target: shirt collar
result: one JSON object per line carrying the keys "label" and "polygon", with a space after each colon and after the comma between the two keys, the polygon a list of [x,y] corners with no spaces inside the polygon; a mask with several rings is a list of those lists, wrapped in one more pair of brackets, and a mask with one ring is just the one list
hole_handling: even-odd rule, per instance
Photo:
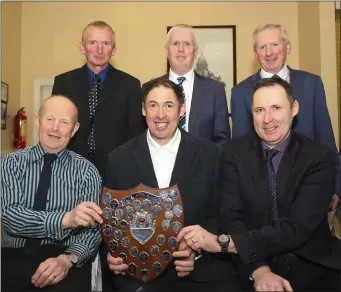
{"label": "shirt collar", "polygon": [[[278,76],[282,79],[286,81],[288,80],[289,72],[289,70],[286,64],[285,65],[278,73],[276,73],[277,77]],[[270,78],[274,75],[275,75],[274,73],[266,72],[262,67],[260,74],[262,78]]]}
{"label": "shirt collar", "polygon": [[[287,137],[273,148],[274,149],[282,153],[284,153],[291,139],[291,132]],[[269,149],[271,148],[263,141],[262,142],[262,146],[264,150]]]}
{"label": "shirt collar", "polygon": [[[32,161],[37,161],[43,158],[46,153],[46,152],[42,147],[40,143],[38,143],[38,144],[32,147],[31,158]],[[57,159],[62,163],[66,165],[68,162],[68,160],[70,157],[69,151],[65,148],[57,153],[54,153],[57,155]]]}
{"label": "shirt collar", "polygon": [[192,83],[194,82],[194,78],[195,76],[193,68],[191,70],[184,75],[178,75],[171,70],[173,69],[170,69],[169,74],[169,79],[175,83],[177,83],[177,78],[181,77],[185,77],[187,81],[188,80],[191,84]]}
{"label": "shirt collar", "polygon": [[147,133],[147,141],[149,148],[151,152],[151,157],[161,149],[166,149],[170,152],[177,154],[181,139],[181,133],[178,127],[173,138],[166,144],[162,146],[157,143],[152,137],[148,128]]}
{"label": "shirt collar", "polygon": [[[100,82],[100,86],[102,87],[104,81],[105,81],[107,74],[107,73],[109,69],[109,65],[106,66],[108,67],[105,67],[101,72],[100,71],[98,75],[99,75],[101,81]],[[90,85],[92,85],[94,76],[95,76],[95,73],[87,66],[89,82]]]}

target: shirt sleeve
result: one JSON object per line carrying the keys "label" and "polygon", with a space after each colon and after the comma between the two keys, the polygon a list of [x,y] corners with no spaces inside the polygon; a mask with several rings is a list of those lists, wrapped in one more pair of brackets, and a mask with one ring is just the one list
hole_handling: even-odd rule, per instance
{"label": "shirt sleeve", "polygon": [[[95,227],[91,228],[86,228],[82,227],[74,229],[74,231],[76,234],[73,241],[65,252],[72,253],[78,256],[78,265],[81,265],[96,255],[98,248],[100,244],[101,240],[100,226],[96,225]],[[84,178],[84,182],[83,193],[82,197],[84,202],[93,202],[98,204],[102,186],[102,181],[100,175],[94,166],[90,167],[87,173]]]}
{"label": "shirt sleeve", "polygon": [[[21,187],[22,174],[22,170],[19,165],[15,156],[11,155],[1,159],[1,201],[2,223],[6,231],[12,235],[20,237],[35,238],[52,238],[60,240],[68,236],[71,230],[62,231],[62,220],[65,213],[40,211],[35,211],[26,207],[26,203],[25,203],[27,195]],[[27,190],[31,192],[35,190]]]}

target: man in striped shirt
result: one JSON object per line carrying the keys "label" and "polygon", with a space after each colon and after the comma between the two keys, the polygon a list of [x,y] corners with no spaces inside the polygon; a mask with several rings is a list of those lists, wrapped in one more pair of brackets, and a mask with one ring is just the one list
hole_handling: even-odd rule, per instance
{"label": "man in striped shirt", "polygon": [[[102,211],[97,205],[101,189],[101,178],[95,166],[86,159],[75,153],[66,149],[70,140],[79,128],[77,107],[65,96],[52,96],[44,101],[36,117],[36,124],[39,135],[39,143],[35,146],[4,156],[1,160],[1,201],[2,223],[4,228],[1,263],[2,263],[1,286],[2,291],[79,291],[91,291],[91,259],[95,256],[101,240],[100,231],[97,224],[102,222],[101,216]],[[53,158],[47,163],[48,156]]]}

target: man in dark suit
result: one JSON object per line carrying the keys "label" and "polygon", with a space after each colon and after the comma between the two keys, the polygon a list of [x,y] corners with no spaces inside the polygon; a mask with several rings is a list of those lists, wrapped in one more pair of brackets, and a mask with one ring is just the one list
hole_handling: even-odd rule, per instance
{"label": "man in dark suit", "polygon": [[[263,78],[270,77],[276,74],[284,80],[291,84],[294,90],[294,95],[300,105],[300,111],[294,120],[293,126],[293,130],[322,143],[329,147],[335,154],[335,159],[340,163],[330,118],[328,111],[323,83],[320,77],[311,73],[299,70],[295,70],[286,65],[286,60],[287,56],[291,51],[291,45],[286,31],[281,25],[275,24],[267,24],[256,29],[253,35],[254,53],[262,69],[232,88],[231,99],[232,131],[233,139],[246,135],[254,130],[252,120],[251,103],[253,90],[257,82]],[[332,199],[330,205],[330,211],[334,211],[337,206],[341,192],[341,168],[339,165],[335,187],[335,194]]]}
{"label": "man in dark suit", "polygon": [[[184,205],[185,225],[199,224],[212,232],[218,232],[219,194],[217,193],[220,157],[219,147],[213,143],[202,138],[193,136],[184,131],[177,128],[180,117],[184,112],[184,97],[181,87],[166,79],[158,79],[147,84],[143,96],[143,110],[148,126],[148,130],[110,153],[104,185],[113,189],[129,189],[141,183],[154,188],[163,188],[178,184],[181,191]],[[231,262],[225,262],[205,252],[194,261],[193,251],[182,241],[179,250],[173,254],[175,258],[182,257],[168,267],[164,274],[147,284],[143,285],[133,280],[129,275],[118,275],[126,270],[128,266],[122,263],[122,259],[113,257],[108,253],[109,268],[116,274],[116,285],[117,291],[134,291],[144,292],[181,291],[185,292],[196,291],[225,291],[229,288],[233,291],[239,291],[240,287]]]}
{"label": "man in dark suit", "polygon": [[224,233],[218,237],[197,226],[186,227],[179,233],[179,240],[184,237],[189,245],[194,249],[202,248],[211,252],[227,251],[235,254],[238,273],[245,289],[251,289],[253,283],[256,291],[282,291],[301,290],[340,291],[340,241],[330,233],[327,217],[328,206],[333,193],[335,174],[335,161],[333,152],[326,146],[291,130],[293,118],[298,114],[299,105],[292,95],[292,86],[278,77],[262,79],[256,86],[252,102],[252,110],[255,132],[234,140],[227,144],[224,150],[221,178],[221,226]]}
{"label": "man in dark suit", "polygon": [[[79,45],[81,53],[85,55],[87,62],[83,67],[56,76],[52,92],[53,95],[64,95],[71,99],[77,107],[79,112],[79,121],[82,126],[78,132],[71,140],[68,148],[76,152],[91,161],[98,169],[102,178],[105,173],[105,167],[108,155],[111,151],[130,139],[142,133],[145,128],[145,124],[141,111],[141,85],[139,80],[134,77],[111,66],[110,58],[116,53],[115,34],[112,28],[106,23],[102,21],[94,21],[83,28],[82,39]],[[113,277],[107,267],[101,245],[100,252],[104,257],[102,261],[102,283],[103,291],[107,291],[113,285],[107,282]]]}
{"label": "man in dark suit", "polygon": [[183,24],[179,24],[172,27],[167,34],[166,43],[167,56],[170,66],[169,73],[158,78],[163,79],[168,79],[182,86],[185,93],[185,114],[180,121],[179,127],[196,136],[200,136],[216,143],[222,144],[230,139],[230,131],[227,102],[224,86],[220,83],[212,79],[197,74],[193,69],[193,64],[197,55],[198,49],[193,28],[188,25]]}
{"label": "man in dark suit", "polygon": [[[70,142],[69,148],[93,162],[103,178],[108,154],[117,147],[132,138],[142,133],[145,128],[145,124],[141,112],[141,88],[140,81],[134,77],[111,66],[110,59],[116,51],[114,30],[103,21],[94,21],[86,26],[83,31],[82,40],[79,45],[81,53],[85,55],[87,62],[83,67],[64,73],[55,77],[52,94],[62,94],[70,98],[76,105],[79,111],[79,120],[82,126],[80,130]],[[91,96],[95,91],[96,99],[95,104]]]}

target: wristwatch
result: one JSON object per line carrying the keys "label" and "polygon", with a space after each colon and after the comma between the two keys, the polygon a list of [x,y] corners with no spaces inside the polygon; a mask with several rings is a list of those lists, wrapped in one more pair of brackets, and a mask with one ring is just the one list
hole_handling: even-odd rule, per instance
{"label": "wristwatch", "polygon": [[76,265],[78,262],[78,256],[72,253],[69,253],[65,252],[64,254],[67,256],[71,264],[72,263],[74,265]]}
{"label": "wristwatch", "polygon": [[217,237],[217,240],[221,248],[221,252],[225,252],[224,253],[228,252],[228,248],[230,241],[230,236],[225,234],[222,234]]}

